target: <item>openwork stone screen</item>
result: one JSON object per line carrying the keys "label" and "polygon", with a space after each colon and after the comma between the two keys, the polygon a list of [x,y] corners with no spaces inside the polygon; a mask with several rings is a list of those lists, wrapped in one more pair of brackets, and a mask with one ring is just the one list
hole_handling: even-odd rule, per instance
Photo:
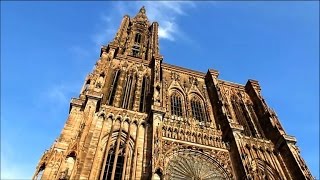
{"label": "openwork stone screen", "polygon": [[214,162],[214,160],[210,159],[204,155],[196,152],[179,152],[181,153],[174,154],[172,159],[170,160],[168,165],[166,174],[165,179],[172,180],[223,180],[228,179],[224,172],[224,170],[217,166],[219,165]]}

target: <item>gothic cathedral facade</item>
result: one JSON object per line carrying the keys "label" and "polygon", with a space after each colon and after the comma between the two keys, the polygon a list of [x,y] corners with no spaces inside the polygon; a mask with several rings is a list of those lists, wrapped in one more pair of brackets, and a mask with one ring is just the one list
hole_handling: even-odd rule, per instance
{"label": "gothic cathedral facade", "polygon": [[80,179],[105,180],[147,179],[198,180],[223,179],[256,180],[260,179],[273,180],[300,180],[313,178],[296,145],[296,140],[293,136],[287,135],[281,125],[275,112],[267,105],[262,96],[260,87],[257,81],[249,79],[245,85],[226,81],[218,78],[218,71],[211,69],[204,73],[164,63],[163,58],[159,53],[158,22],[148,22],[145,9],[143,6],[135,17],[124,16],[120,26],[113,41],[106,46],[102,46],[100,56],[93,71],[88,75],[78,98],[73,98],[70,103],[69,115],[61,134],[49,149],[45,151],[38,164],[33,179],[54,180]]}

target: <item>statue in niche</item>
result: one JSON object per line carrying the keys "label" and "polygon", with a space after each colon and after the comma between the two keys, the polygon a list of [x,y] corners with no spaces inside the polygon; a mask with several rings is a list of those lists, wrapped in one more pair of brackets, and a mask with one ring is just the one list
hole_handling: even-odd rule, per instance
{"label": "statue in niche", "polygon": [[100,89],[102,86],[100,82],[99,82],[95,85],[97,86],[95,87]]}
{"label": "statue in niche", "polygon": [[160,67],[160,65],[158,61],[156,61],[155,64],[155,80],[157,83],[160,79],[160,75],[159,73]]}
{"label": "statue in niche", "polygon": [[184,89],[187,90],[188,86],[187,82],[185,81],[184,80],[183,85]]}
{"label": "statue in niche", "polygon": [[158,84],[155,89],[154,96],[155,97],[153,97],[155,102],[160,103],[160,88],[159,84]]}
{"label": "statue in niche", "polygon": [[100,78],[99,76],[98,81],[96,85],[96,88],[101,88],[103,83],[104,77],[104,75],[100,75]]}

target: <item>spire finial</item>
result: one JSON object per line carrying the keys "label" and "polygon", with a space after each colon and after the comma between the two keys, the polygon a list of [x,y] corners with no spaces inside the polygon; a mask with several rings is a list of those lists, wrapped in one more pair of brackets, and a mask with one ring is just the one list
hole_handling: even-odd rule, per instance
{"label": "spire finial", "polygon": [[139,13],[141,13],[145,14],[146,10],[145,11],[145,6],[142,6],[139,11]]}
{"label": "spire finial", "polygon": [[137,14],[134,19],[137,21],[141,21],[139,22],[146,21],[147,23],[148,19],[146,15],[146,11],[144,6],[142,6]]}

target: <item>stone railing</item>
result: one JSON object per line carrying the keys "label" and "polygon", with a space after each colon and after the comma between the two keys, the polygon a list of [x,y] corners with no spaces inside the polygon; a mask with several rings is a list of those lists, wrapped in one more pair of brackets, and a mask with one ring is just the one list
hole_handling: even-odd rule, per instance
{"label": "stone railing", "polygon": [[203,124],[199,123],[197,125],[191,124],[187,122],[177,121],[164,120],[164,122],[162,128],[162,137],[165,137],[178,140],[190,142],[219,148],[227,149],[226,143],[222,141],[222,133],[220,130],[209,127]]}

